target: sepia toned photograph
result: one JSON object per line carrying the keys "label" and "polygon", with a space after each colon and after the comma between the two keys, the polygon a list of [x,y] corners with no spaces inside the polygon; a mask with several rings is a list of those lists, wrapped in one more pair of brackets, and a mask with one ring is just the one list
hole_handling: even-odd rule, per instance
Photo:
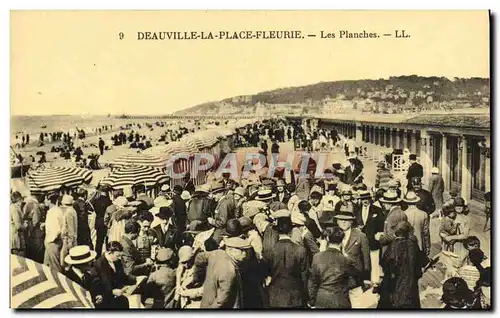
{"label": "sepia toned photograph", "polygon": [[180,312],[195,309],[254,310],[284,309],[317,310],[461,309],[491,311],[491,284],[491,160],[490,11],[58,11],[10,11],[10,271],[8,275],[11,309],[171,310]]}

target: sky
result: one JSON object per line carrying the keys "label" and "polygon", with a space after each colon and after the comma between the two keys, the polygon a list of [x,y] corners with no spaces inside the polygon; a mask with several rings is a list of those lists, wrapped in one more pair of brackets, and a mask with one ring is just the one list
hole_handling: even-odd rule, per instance
{"label": "sky", "polygon": [[[386,78],[390,76],[409,75],[457,77],[489,77],[489,19],[487,11],[415,11],[411,12],[353,11],[210,11],[170,11],[12,11],[11,16],[11,115],[92,114],[166,114],[202,103],[284,87],[306,85],[324,81]],[[221,40],[153,41],[137,40],[137,31],[210,31],[217,32],[221,30],[233,31],[246,30],[299,30],[304,34],[313,33],[318,37],[296,40]],[[320,31],[336,32],[340,31],[390,33],[402,29],[412,36],[407,39],[384,38],[372,39],[319,39]],[[125,38],[119,39],[119,32],[123,32]]]}

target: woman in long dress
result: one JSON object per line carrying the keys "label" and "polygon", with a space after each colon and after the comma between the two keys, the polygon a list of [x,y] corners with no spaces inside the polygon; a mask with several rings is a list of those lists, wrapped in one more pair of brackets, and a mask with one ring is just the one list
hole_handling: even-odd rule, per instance
{"label": "woman in long dress", "polygon": [[112,202],[116,206],[116,210],[111,216],[111,222],[109,232],[109,241],[121,241],[122,236],[125,234],[125,225],[127,221],[131,218],[134,212],[134,208],[128,206],[129,204],[128,200],[124,197],[119,197]]}

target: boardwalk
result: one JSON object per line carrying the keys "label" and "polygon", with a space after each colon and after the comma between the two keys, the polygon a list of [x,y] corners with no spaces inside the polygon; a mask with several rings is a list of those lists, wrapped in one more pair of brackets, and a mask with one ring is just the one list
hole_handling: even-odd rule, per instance
{"label": "boardwalk", "polygon": [[[421,296],[422,308],[438,308],[443,305],[440,301],[441,295],[441,282],[444,278],[444,270],[439,263],[435,269],[429,269],[419,281]],[[480,211],[471,209],[472,216],[471,235],[476,235],[481,241],[481,247],[485,254],[490,258],[490,231],[483,232],[483,228],[485,220],[484,214]],[[360,158],[364,165],[365,184],[369,187],[373,186],[377,170],[376,165],[373,161],[364,158]],[[440,240],[438,235],[439,219],[432,219],[430,223],[431,239],[432,246],[431,249],[431,257],[440,252]],[[339,162],[345,165],[346,161],[343,151],[339,150],[327,153],[327,158],[325,163],[325,167],[330,167],[332,163]],[[292,142],[280,143],[280,161],[284,161],[290,153],[294,153],[294,158],[299,158],[300,152],[294,151]],[[239,169],[243,163],[246,153],[256,153],[259,148],[241,148],[236,150],[237,158]],[[399,178],[404,179],[404,175],[398,175]]]}

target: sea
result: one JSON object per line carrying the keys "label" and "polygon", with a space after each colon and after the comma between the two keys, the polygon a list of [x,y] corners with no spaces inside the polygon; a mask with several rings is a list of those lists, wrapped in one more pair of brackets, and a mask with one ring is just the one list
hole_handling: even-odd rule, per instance
{"label": "sea", "polygon": [[93,115],[89,116],[75,115],[55,115],[51,116],[11,116],[11,140],[14,141],[17,134],[19,140],[23,134],[30,134],[30,140],[37,140],[41,132],[45,133],[58,132],[70,133],[71,136],[78,130],[84,130],[86,134],[90,134],[95,133],[97,129],[101,128],[106,125],[112,125],[114,130],[120,126],[124,126],[129,123],[151,123],[157,121],[152,119],[126,118],[122,118],[110,116],[97,116]]}

